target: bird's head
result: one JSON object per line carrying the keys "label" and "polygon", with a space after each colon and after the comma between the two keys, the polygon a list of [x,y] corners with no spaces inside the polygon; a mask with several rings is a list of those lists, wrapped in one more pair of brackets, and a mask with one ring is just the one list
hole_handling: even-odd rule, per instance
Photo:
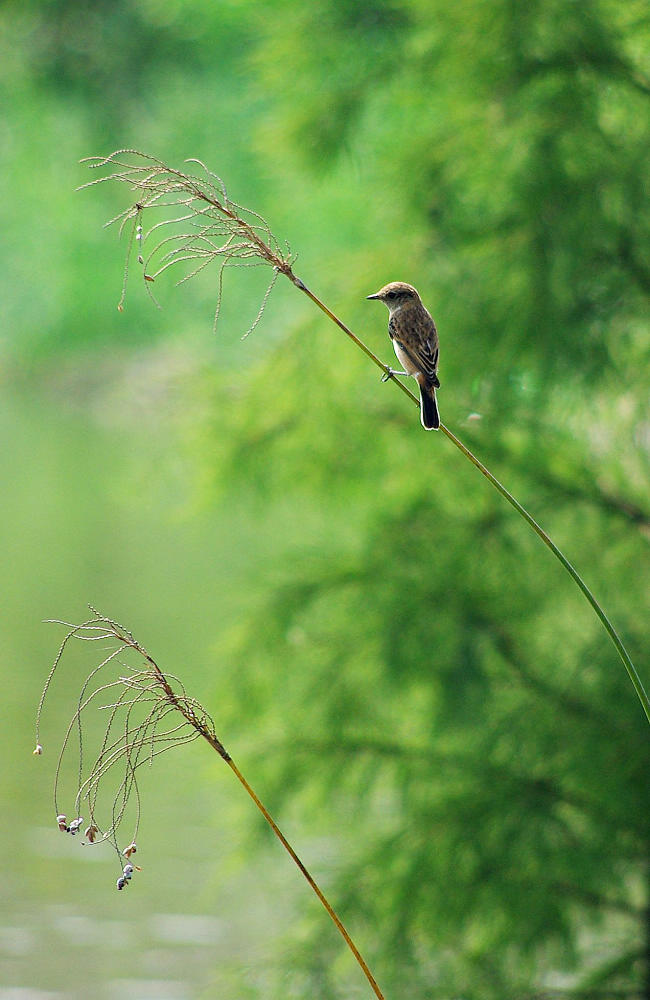
{"label": "bird's head", "polygon": [[411,285],[404,282],[391,282],[383,287],[377,292],[368,296],[368,299],[382,301],[387,307],[391,315],[396,311],[406,306],[415,305],[421,305],[420,297],[416,289]]}

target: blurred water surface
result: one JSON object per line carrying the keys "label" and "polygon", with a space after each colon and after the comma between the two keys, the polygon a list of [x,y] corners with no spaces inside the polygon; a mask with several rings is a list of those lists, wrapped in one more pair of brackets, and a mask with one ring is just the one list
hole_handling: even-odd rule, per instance
{"label": "blurred water surface", "polygon": [[[220,615],[228,615],[245,543],[232,516],[226,526],[213,517],[179,514],[180,496],[164,496],[155,487],[134,502],[121,474],[151,447],[150,430],[131,427],[127,436],[88,420],[56,398],[10,389],[0,410],[0,443],[5,467],[0,524],[3,578],[0,668],[3,682],[0,785],[4,866],[0,928],[0,1000],[48,1000],[94,996],[98,1000],[182,1000],[201,995],[234,974],[240,991],[256,950],[270,941],[278,914],[278,898],[273,903],[274,922],[255,886],[255,864],[243,872],[236,864],[237,843],[220,813],[226,795],[233,793],[232,780],[198,743],[162,759],[154,769],[141,769],[143,816],[137,861],[143,868],[126,892],[115,891],[119,865],[109,845],[90,848],[56,830],[51,792],[56,756],[89,662],[78,649],[57,673],[43,719],[43,757],[32,756],[34,715],[42,685],[63,633],[58,626],[41,624],[44,618],[84,619],[88,600],[126,622],[146,643],[155,631],[159,659],[178,671],[196,695],[208,701],[211,682],[210,638]],[[229,592],[210,566],[228,565]]]}

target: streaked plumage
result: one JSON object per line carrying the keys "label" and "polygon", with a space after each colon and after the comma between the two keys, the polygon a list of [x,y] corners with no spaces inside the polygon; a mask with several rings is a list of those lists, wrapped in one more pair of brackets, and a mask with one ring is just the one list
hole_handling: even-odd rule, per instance
{"label": "streaked plumage", "polygon": [[441,386],[437,375],[439,355],[439,342],[435,323],[423,304],[417,291],[413,286],[403,282],[391,282],[367,299],[382,300],[389,310],[389,321],[388,328],[396,356],[404,368],[404,373],[415,377],[420,389],[421,411],[421,423],[427,430],[440,428],[440,423],[435,390]]}

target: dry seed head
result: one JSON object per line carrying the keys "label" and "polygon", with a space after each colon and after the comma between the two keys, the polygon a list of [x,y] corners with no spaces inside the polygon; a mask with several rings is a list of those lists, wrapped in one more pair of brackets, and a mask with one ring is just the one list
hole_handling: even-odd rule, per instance
{"label": "dry seed head", "polygon": [[[108,169],[112,171],[80,187],[86,188],[109,180],[126,184],[130,191],[137,191],[137,200],[105,225],[119,224],[119,232],[130,226],[122,292],[117,310],[123,311],[132,247],[137,246],[137,260],[145,269],[143,275],[147,290],[154,301],[149,284],[170,267],[179,264],[189,265],[190,270],[176,282],[181,284],[213,263],[218,267],[218,289],[214,323],[215,328],[220,310],[224,268],[238,266],[271,266],[273,274],[257,315],[244,337],[259,324],[271,291],[280,272],[298,284],[291,267],[295,260],[288,246],[282,247],[266,222],[260,215],[235,203],[229,198],[223,181],[199,160],[189,159],[185,163],[198,165],[200,173],[193,174],[170,167],[160,160],[136,150],[122,149],[104,157],[90,157],[81,161],[93,169]],[[142,220],[160,210],[163,216],[145,231]],[[147,241],[153,248],[145,253]]]}
{"label": "dry seed head", "polygon": [[[136,840],[140,816],[139,769],[166,751],[202,736],[224,755],[209,715],[196,700],[188,696],[177,678],[163,673],[149,654],[125,628],[93,610],[95,617],[79,625],[66,625],[68,630],[47,678],[37,714],[37,732],[47,693],[64,653],[73,639],[93,644],[92,649],[101,649],[100,662],[95,661],[84,681],[64,737],[55,773],[54,798],[57,824],[60,830],[74,836],[83,829],[84,817],[78,816],[71,821],[57,807],[67,759],[77,746],[75,812],[82,806],[89,817],[85,831],[85,842],[110,840],[123,866],[121,889],[138,868],[130,863],[124,864],[137,850]],[[87,714],[100,708],[104,729],[93,752],[88,749]],[[118,847],[117,832],[128,811],[135,812],[135,825],[131,830],[131,839],[123,850]],[[105,808],[111,819],[108,825],[100,821],[100,810]],[[117,783],[107,792],[108,776],[114,777],[117,771]]]}

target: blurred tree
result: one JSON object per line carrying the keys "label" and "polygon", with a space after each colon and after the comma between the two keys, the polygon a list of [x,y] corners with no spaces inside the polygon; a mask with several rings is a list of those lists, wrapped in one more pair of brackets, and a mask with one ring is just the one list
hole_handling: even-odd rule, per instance
{"label": "blurred tree", "polygon": [[[363,480],[371,495],[359,497],[356,484],[335,479],[342,509],[350,502],[344,534],[359,531],[353,542],[336,540],[343,512],[325,501],[333,541],[320,557],[298,550],[268,585],[274,596],[233,628],[223,647],[223,662],[235,662],[233,713],[251,708],[261,757],[276,794],[275,808],[297,797],[296,814],[310,814],[309,829],[328,831],[338,845],[338,874],[332,894],[353,927],[374,946],[368,957],[386,990],[415,996],[520,997],[554,983],[554,974],[575,970],[572,987],[624,991],[615,995],[641,995],[647,942],[648,734],[644,716],[601,631],[535,542],[522,536],[510,514],[445,462],[443,479],[431,465],[429,488],[392,489],[395,471]],[[583,560],[598,538],[607,537],[611,591],[625,584],[630,529],[582,504],[558,517]],[[324,967],[322,925],[315,919],[305,955],[320,951]],[[307,992],[329,996],[320,965]],[[627,619],[625,632],[639,653],[642,627]],[[264,462],[254,459],[243,468],[245,476],[265,477]],[[267,440],[267,462],[273,467],[276,446]]]}
{"label": "blurred tree", "polygon": [[[650,277],[645,261],[650,229],[650,210],[643,194],[647,179],[650,20],[644,3],[622,5],[596,0],[583,3],[537,0],[524,6],[505,0],[470,0],[454,5],[417,0],[350,3],[325,0],[318,4],[284,3],[285,18],[263,20],[267,41],[258,57],[264,79],[282,99],[269,110],[279,134],[322,169],[347,150],[370,158],[373,171],[386,190],[377,221],[378,240],[387,214],[400,226],[415,219],[424,238],[418,243],[422,260],[408,262],[426,275],[462,343],[463,356],[502,388],[506,364],[537,373],[540,394],[559,368],[598,381],[612,362],[610,339],[635,339],[634,328],[646,319]],[[300,80],[302,99],[296,100],[295,80]]]}
{"label": "blurred tree", "polygon": [[173,75],[183,71],[196,76],[207,69],[214,70],[216,60],[222,72],[225,64],[234,72],[239,52],[231,44],[231,35],[235,31],[243,46],[251,42],[247,32],[248,20],[242,14],[237,3],[225,1],[217,5],[198,0],[182,3],[164,3],[159,0],[122,0],[116,3],[109,0],[27,0],[18,4],[10,0],[4,6],[3,23],[11,26],[20,56],[20,66],[15,66],[11,55],[8,69],[21,78],[30,77],[35,84],[53,88],[63,97],[72,95],[92,103],[100,125],[105,131],[106,123],[124,121],[127,107],[137,103],[140,111],[143,88],[156,85],[160,72]]}
{"label": "blurred tree", "polygon": [[[250,706],[278,801],[290,798],[311,813],[309,827],[343,835],[338,820],[347,814],[355,837],[341,846],[334,897],[356,928],[363,913],[376,954],[367,956],[388,992],[415,997],[650,996],[648,732],[643,715],[598,623],[536,542],[438,438],[423,434],[397,394],[378,388],[361,410],[355,389],[365,368],[356,356],[333,368],[337,342],[320,326],[293,330],[265,362],[236,385],[242,404],[219,414],[208,446],[220,490],[251,488],[273,503],[288,492],[304,512],[320,506],[329,544],[317,554],[294,536],[265,600],[224,642],[223,653],[238,664],[234,709]],[[358,209],[373,214],[382,246],[360,251],[338,282],[360,296],[388,279],[415,280],[440,323],[443,418],[453,426],[474,404],[485,419],[464,431],[483,457],[498,459],[504,475],[596,586],[638,659],[648,596],[629,583],[647,542],[647,259],[650,215],[641,194],[646,183],[650,85],[641,42],[650,32],[647,10],[608,3],[362,3],[287,3],[281,18],[264,20],[265,41],[254,57],[262,78],[282,99],[270,111],[277,148],[298,150],[319,170],[343,156],[368,158],[372,198]],[[309,995],[339,996],[322,932],[313,929],[302,965]],[[369,251],[379,272],[371,288],[362,288]],[[284,753],[270,752],[281,734]]]}
{"label": "blurred tree", "polygon": [[[415,281],[438,322],[442,343],[441,412],[539,516],[600,595],[639,664],[649,599],[638,581],[649,527],[647,377],[650,210],[646,198],[650,19],[641,1],[463,0],[222,2],[6,3],[0,13],[0,79],[33,118],[5,144],[15,158],[3,270],[13,350],[23,323],[41,352],[45,337],[66,348],[119,334],[96,321],[96,299],[113,302],[113,282],[80,247],[88,201],[70,209],[70,149],[60,160],[64,139],[115,136],[202,156],[220,173],[247,163],[249,135],[258,136],[255,181],[289,203],[296,217],[288,237],[309,229],[318,252],[301,256],[313,279],[367,327],[390,358],[384,318],[362,298],[391,277]],[[254,731],[278,806],[338,847],[332,894],[385,988],[396,996],[503,998],[535,995],[650,996],[647,728],[626,677],[588,608],[534,538],[443,439],[422,432],[412,411],[319,316],[284,313],[265,343],[262,327],[237,355],[238,372],[207,375],[204,400],[192,381],[184,413],[212,414],[198,439],[198,458],[223,510],[252,510],[251,537],[264,551],[237,620],[218,642],[228,668],[219,678],[220,724]],[[276,996],[340,996],[347,983],[315,909],[275,985]],[[48,275],[33,277],[46,238]],[[131,320],[120,336],[142,335],[143,322]],[[64,223],[42,232],[57,206]],[[159,314],[149,311],[152,335],[160,336]],[[220,114],[237,87],[228,125]],[[214,566],[215,579],[228,580],[229,566]]]}

